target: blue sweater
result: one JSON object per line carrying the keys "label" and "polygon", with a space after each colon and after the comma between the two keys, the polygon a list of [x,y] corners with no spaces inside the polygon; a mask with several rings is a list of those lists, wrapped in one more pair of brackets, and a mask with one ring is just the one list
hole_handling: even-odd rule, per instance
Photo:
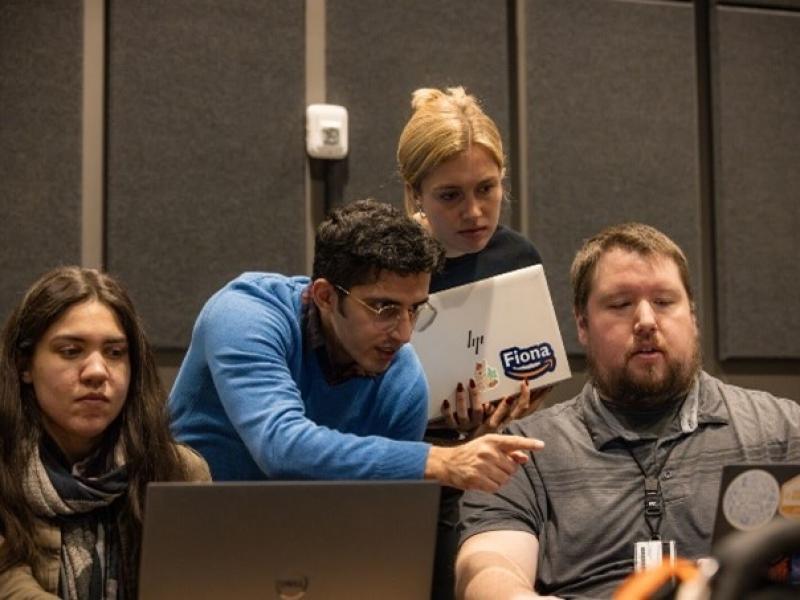
{"label": "blue sweater", "polygon": [[309,479],[422,479],[430,446],[421,442],[427,419],[427,386],[422,369],[409,344],[399,350],[386,372],[376,377],[355,377],[332,386],[325,381],[316,353],[303,348],[302,313],[302,293],[309,282],[308,278],[246,272],[211,297],[197,319],[189,348],[170,396],[171,425],[178,440],[192,446],[208,461],[214,480]]}

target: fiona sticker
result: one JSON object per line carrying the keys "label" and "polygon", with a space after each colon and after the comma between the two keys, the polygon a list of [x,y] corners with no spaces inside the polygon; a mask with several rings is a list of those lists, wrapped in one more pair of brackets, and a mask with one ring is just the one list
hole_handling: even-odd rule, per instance
{"label": "fiona sticker", "polygon": [[520,349],[516,346],[500,351],[500,357],[503,371],[507,377],[518,380],[533,380],[555,370],[556,366],[556,358],[552,346],[548,343],[545,342]]}

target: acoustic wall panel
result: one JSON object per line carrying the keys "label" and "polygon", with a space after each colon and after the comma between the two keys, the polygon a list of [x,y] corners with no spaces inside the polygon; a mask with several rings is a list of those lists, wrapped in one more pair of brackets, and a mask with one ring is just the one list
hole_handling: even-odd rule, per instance
{"label": "acoustic wall panel", "polygon": [[642,221],[663,230],[683,248],[689,259],[696,289],[700,280],[700,204],[694,16],[691,2],[636,2],[564,0],[533,0],[527,4],[526,62],[528,175],[530,193],[529,224],[532,239],[541,251],[568,352],[581,354],[571,312],[570,264],[582,240],[598,232],[602,227],[625,221]]}
{"label": "acoustic wall panel", "polygon": [[421,87],[443,87],[463,85],[481,100],[486,111],[497,123],[509,154],[509,95],[508,18],[506,2],[479,0],[378,0],[367,2],[359,0],[336,0],[327,2],[327,97],[329,102],[347,106],[350,118],[350,153],[347,162],[347,184],[342,198],[347,201],[369,196],[402,205],[403,187],[395,165],[398,138],[411,112],[411,91]]}
{"label": "acoustic wall panel", "polygon": [[26,0],[5,0],[0,5],[0,183],[0,323],[4,321],[27,287],[43,272],[60,264],[80,263],[81,183],[82,9],[80,0],[56,0],[33,3]]}
{"label": "acoustic wall panel", "polygon": [[109,270],[122,276],[146,319],[151,335],[160,348],[182,348],[187,344],[194,319],[205,300],[224,283],[246,269],[296,273],[305,272],[305,228],[304,61],[305,27],[303,2],[148,0],[136,2],[112,2],[109,11],[109,77],[107,254]]}
{"label": "acoustic wall panel", "polygon": [[715,118],[715,186],[716,190],[718,334],[720,358],[800,358],[800,167],[800,13],[719,7],[716,14],[713,103]]}

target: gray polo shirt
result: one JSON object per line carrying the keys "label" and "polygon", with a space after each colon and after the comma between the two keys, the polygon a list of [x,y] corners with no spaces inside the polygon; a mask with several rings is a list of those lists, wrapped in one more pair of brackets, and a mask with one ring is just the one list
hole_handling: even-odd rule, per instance
{"label": "gray polo shirt", "polygon": [[660,524],[661,539],[676,541],[677,555],[692,560],[709,554],[722,465],[733,463],[800,462],[800,406],[792,401],[726,384],[702,372],[686,399],[678,416],[660,436],[641,436],[626,430],[598,398],[594,388],[588,383],[577,397],[512,424],[508,433],[539,438],[547,444],[497,493],[467,492],[462,507],[462,541],[477,533],[494,530],[515,530],[533,533],[540,542],[536,588],[539,593],[571,598],[607,598],[633,570],[634,542],[651,539],[644,513],[644,477],[630,453],[634,452],[649,476],[658,476],[664,501],[664,514]]}

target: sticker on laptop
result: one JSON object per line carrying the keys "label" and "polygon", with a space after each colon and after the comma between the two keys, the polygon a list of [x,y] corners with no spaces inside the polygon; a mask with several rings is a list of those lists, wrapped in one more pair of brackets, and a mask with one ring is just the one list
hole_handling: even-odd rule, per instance
{"label": "sticker on laptop", "polygon": [[733,527],[744,531],[756,529],[768,523],[775,515],[778,509],[780,500],[780,490],[778,482],[773,475],[762,469],[750,469],[738,475],[732,480],[724,494],[722,506],[724,516]]}
{"label": "sticker on laptop", "polygon": [[556,357],[552,346],[546,342],[523,348],[515,346],[501,350],[500,355],[503,371],[508,378],[519,380],[533,380],[555,370],[556,366]]}
{"label": "sticker on laptop", "polygon": [[779,513],[786,518],[800,520],[800,475],[797,475],[792,478],[784,482],[781,488]]}
{"label": "sticker on laptop", "polygon": [[498,370],[494,367],[491,366],[485,361],[476,362],[473,379],[478,390],[482,392],[496,387],[499,383],[499,377]]}

